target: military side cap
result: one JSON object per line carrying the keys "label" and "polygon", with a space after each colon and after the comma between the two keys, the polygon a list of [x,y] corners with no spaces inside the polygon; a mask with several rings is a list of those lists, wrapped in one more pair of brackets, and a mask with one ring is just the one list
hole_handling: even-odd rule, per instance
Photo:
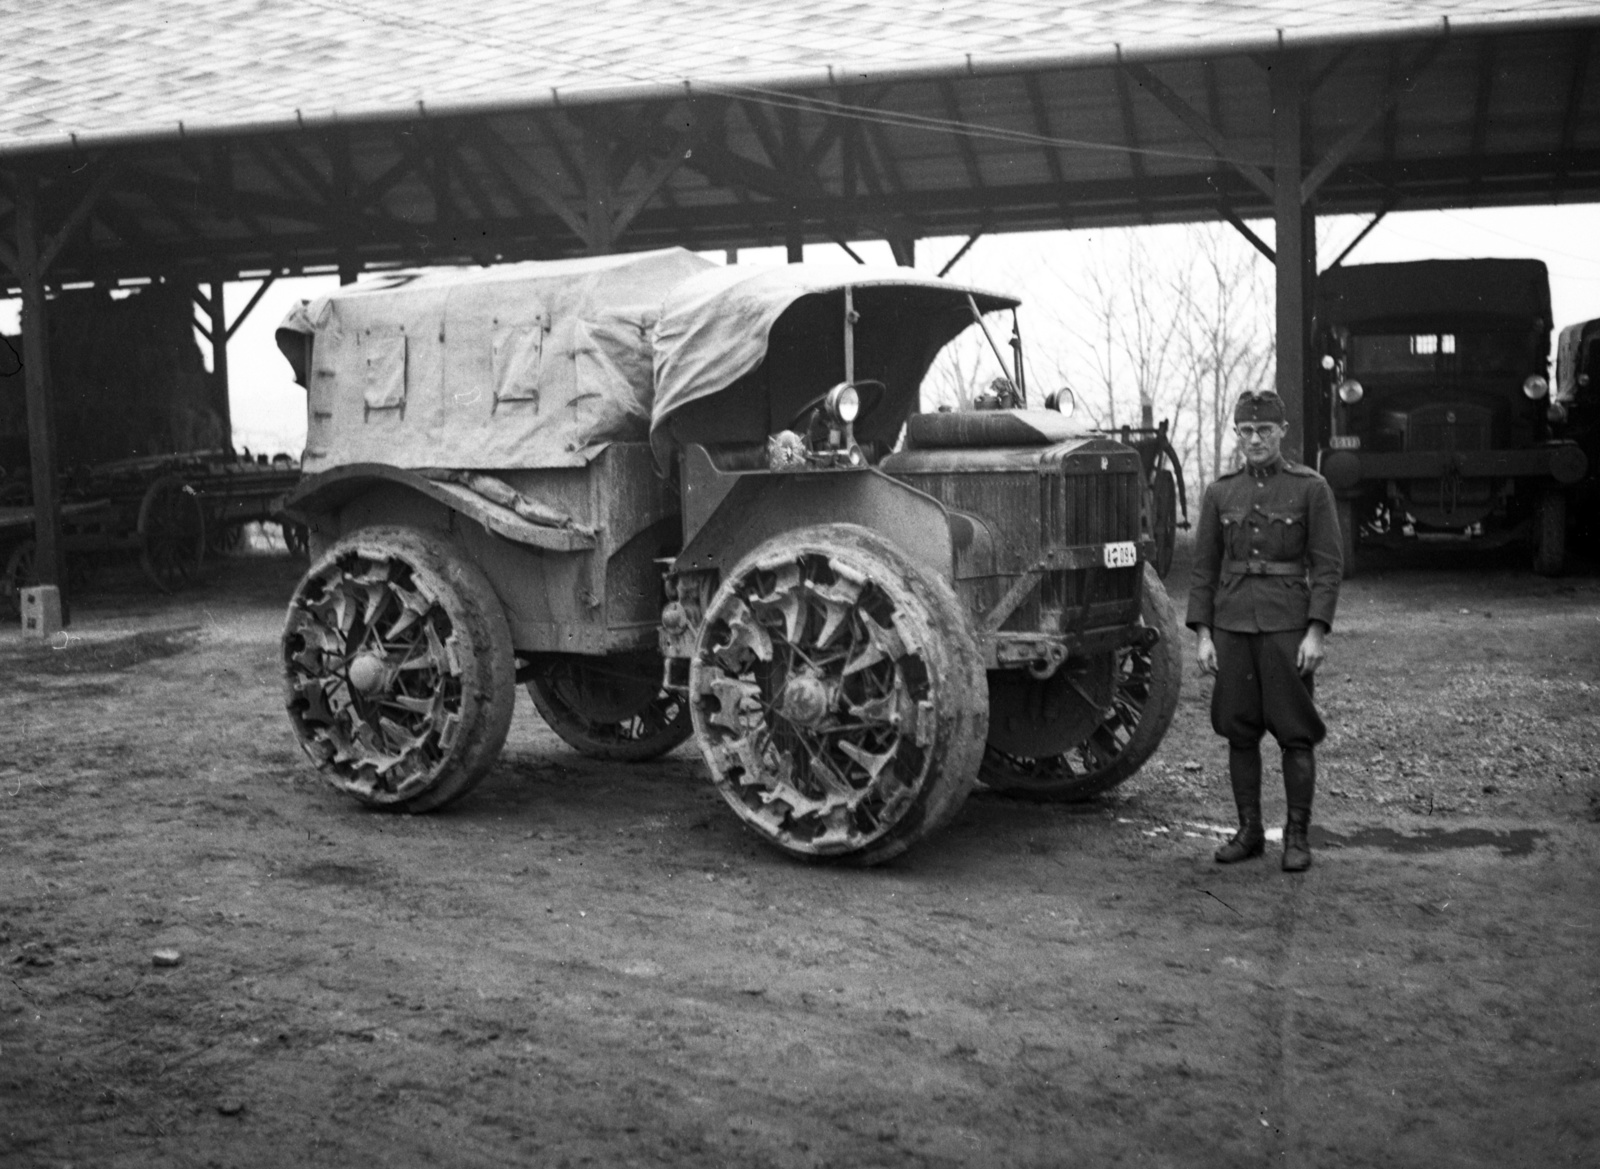
{"label": "military side cap", "polygon": [[1283,401],[1277,392],[1270,391],[1246,392],[1239,397],[1234,413],[1233,423],[1270,423],[1286,424],[1287,416]]}

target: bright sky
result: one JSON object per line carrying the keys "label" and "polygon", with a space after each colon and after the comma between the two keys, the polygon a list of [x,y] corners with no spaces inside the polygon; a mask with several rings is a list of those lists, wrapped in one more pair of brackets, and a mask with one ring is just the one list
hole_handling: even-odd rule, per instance
{"label": "bright sky", "polygon": [[[1346,263],[1480,257],[1541,259],[1549,266],[1556,327],[1600,316],[1600,203],[1557,207],[1403,213],[1390,214],[1353,252]],[[274,343],[274,329],[296,299],[315,296],[337,285],[333,277],[278,281],[260,302],[229,345],[235,445],[266,453],[288,452],[297,456],[305,436],[305,399]],[[1059,232],[982,238],[950,275],[1017,294],[1024,300],[1024,328],[1029,297],[1059,295],[1060,281],[1085,264],[1095,248],[1114,232]],[[1321,224],[1322,265],[1331,262],[1366,222],[1359,217],[1334,217]],[[918,268],[936,273],[961,244],[960,239],[933,239],[918,244]],[[1151,233],[1153,247],[1184,246],[1182,227],[1134,229]],[[781,248],[743,251],[740,263],[783,263]],[[868,263],[892,263],[886,243],[854,245]],[[254,283],[230,285],[226,299],[235,314],[255,291]],[[16,332],[16,302],[0,302],[0,332]],[[835,246],[808,247],[807,259],[849,259]],[[1252,224],[1254,231],[1271,241],[1270,225]],[[1047,287],[1040,274],[1050,274]]]}

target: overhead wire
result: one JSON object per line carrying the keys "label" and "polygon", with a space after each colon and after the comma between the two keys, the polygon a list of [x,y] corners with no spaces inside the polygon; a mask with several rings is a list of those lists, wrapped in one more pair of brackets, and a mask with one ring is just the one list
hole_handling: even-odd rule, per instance
{"label": "overhead wire", "polygon": [[[620,82],[651,84],[683,84],[686,100],[701,94],[748,100],[771,108],[788,109],[894,128],[944,133],[1058,149],[1071,149],[1186,161],[1217,162],[1218,154],[1062,137],[968,121],[872,107],[761,86],[703,82],[657,71],[647,74],[616,68],[615,61],[597,53],[562,49],[561,61],[587,61]],[[364,19],[402,29],[439,34],[475,47],[489,45],[507,52],[525,54],[533,47],[515,39],[409,13],[396,13],[359,0],[299,0],[304,4],[344,15],[357,14]]]}

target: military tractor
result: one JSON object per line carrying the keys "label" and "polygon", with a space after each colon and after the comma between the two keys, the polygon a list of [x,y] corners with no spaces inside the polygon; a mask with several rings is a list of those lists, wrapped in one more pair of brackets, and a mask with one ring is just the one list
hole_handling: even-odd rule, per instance
{"label": "military tractor", "polygon": [[[1061,410],[1002,407],[919,413],[919,386],[940,349],[974,323],[989,333],[992,314],[1016,313],[1015,298],[896,270],[725,266],[673,251],[386,277],[353,285],[292,312],[278,339],[308,394],[307,475],[286,506],[308,529],[313,562],[293,593],[282,642],[289,718],[304,749],[330,783],[366,805],[417,812],[443,807],[484,778],[505,741],[517,682],[560,738],[592,758],[644,761],[693,737],[724,800],[756,836],[790,856],[882,863],[949,823],[977,782],[1042,801],[1084,799],[1127,779],[1154,750],[1173,717],[1181,674],[1175,614],[1151,566],[1150,508],[1137,450],[1074,430]],[[996,383],[1024,386],[1020,351]]]}
{"label": "military tractor", "polygon": [[1547,272],[1542,262],[1522,260],[1458,260],[1364,265],[1333,269],[1319,278],[1316,312],[1326,389],[1320,407],[1308,410],[1306,450],[1319,449],[1320,469],[1336,493],[1348,575],[1361,547],[1432,540],[1488,547],[1520,540],[1532,545],[1534,569],[1549,576],[1560,572],[1564,564],[1567,491],[1585,475],[1587,461],[1579,445],[1559,438],[1548,378],[1551,313]]}

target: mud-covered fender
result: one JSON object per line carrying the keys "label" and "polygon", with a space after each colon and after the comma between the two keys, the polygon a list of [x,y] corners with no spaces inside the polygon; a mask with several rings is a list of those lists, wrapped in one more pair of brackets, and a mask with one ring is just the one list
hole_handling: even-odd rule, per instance
{"label": "mud-covered fender", "polygon": [[675,572],[725,571],[762,541],[814,524],[855,523],[882,535],[913,560],[953,582],[955,566],[955,550],[950,513],[937,499],[870,467],[789,472],[755,471],[718,472],[702,447],[690,445],[684,459],[686,545],[674,564]]}
{"label": "mud-covered fender", "polygon": [[596,536],[591,532],[570,527],[556,527],[530,522],[511,508],[495,503],[461,483],[437,480],[413,470],[377,463],[349,464],[306,477],[283,499],[282,510],[289,517],[316,531],[322,518],[336,515],[343,506],[382,486],[398,486],[432,500],[482,526],[485,530],[520,544],[555,551],[581,551],[596,547]]}

